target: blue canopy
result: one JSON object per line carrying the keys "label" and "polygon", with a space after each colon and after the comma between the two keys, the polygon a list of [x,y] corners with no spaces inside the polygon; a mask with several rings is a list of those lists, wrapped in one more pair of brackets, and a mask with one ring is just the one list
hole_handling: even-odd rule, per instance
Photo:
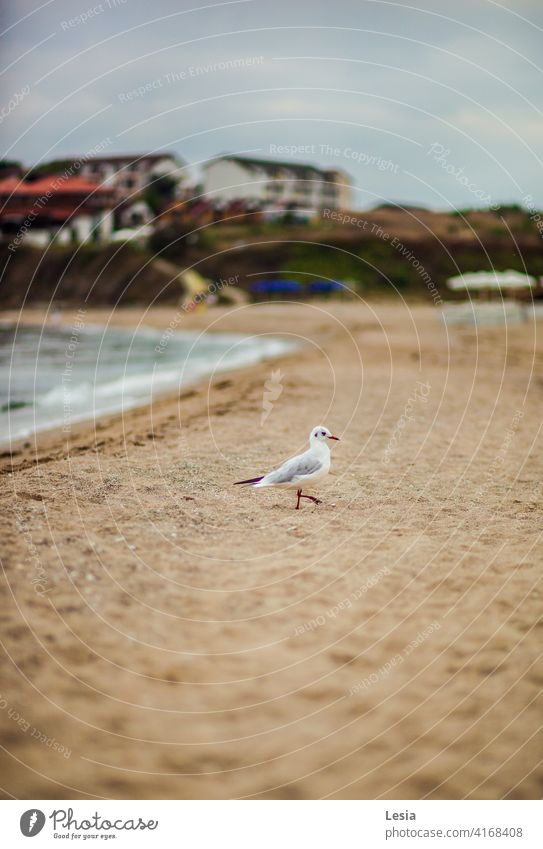
{"label": "blue canopy", "polygon": [[299,293],[302,288],[300,282],[293,280],[285,280],[281,279],[267,280],[266,279],[254,281],[251,285],[252,292],[264,294]]}
{"label": "blue canopy", "polygon": [[340,291],[344,288],[341,282],[333,280],[315,279],[309,285],[309,289],[311,293],[320,294],[326,294]]}

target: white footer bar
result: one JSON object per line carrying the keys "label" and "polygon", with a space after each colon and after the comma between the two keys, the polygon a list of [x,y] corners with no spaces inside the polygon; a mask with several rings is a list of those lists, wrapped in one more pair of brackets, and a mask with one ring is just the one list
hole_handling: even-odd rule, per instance
{"label": "white footer bar", "polygon": [[[72,845],[129,847],[134,846],[198,849],[299,849],[331,849],[337,847],[416,849],[498,847],[502,849],[539,849],[543,846],[542,801],[272,801],[137,801],[63,801],[49,800],[9,801],[0,804],[1,840],[4,847],[43,847]],[[35,845],[28,841],[35,837]]]}

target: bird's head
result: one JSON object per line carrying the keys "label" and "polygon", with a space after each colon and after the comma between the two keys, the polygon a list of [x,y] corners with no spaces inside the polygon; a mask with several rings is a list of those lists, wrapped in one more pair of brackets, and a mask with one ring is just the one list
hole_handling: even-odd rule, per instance
{"label": "bird's head", "polygon": [[329,440],[339,441],[339,437],[333,435],[326,427],[322,426],[317,426],[311,431],[310,436],[310,444],[321,443],[328,443]]}

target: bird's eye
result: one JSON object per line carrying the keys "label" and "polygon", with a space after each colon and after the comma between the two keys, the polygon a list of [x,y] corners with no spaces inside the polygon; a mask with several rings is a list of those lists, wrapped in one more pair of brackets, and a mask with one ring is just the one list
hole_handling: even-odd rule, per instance
{"label": "bird's eye", "polygon": [[323,432],[322,430],[321,435],[325,436],[326,435],[324,430]]}

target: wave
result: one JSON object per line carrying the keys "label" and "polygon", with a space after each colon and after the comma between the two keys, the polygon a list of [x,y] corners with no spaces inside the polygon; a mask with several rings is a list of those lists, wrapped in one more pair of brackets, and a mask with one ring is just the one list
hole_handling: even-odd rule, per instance
{"label": "wave", "polygon": [[289,352],[298,346],[290,340],[278,337],[219,333],[210,335],[196,331],[178,332],[168,339],[168,345],[157,358],[156,346],[163,336],[162,331],[146,328],[139,331],[110,329],[106,347],[102,345],[106,329],[94,327],[81,334],[81,344],[67,371],[63,336],[57,332],[38,328],[27,328],[20,340],[11,340],[15,359],[12,371],[17,386],[16,395],[13,386],[0,412],[0,423],[5,433],[0,439],[11,440],[42,430],[125,410],[150,402],[155,395],[178,389],[213,374],[242,367]]}

